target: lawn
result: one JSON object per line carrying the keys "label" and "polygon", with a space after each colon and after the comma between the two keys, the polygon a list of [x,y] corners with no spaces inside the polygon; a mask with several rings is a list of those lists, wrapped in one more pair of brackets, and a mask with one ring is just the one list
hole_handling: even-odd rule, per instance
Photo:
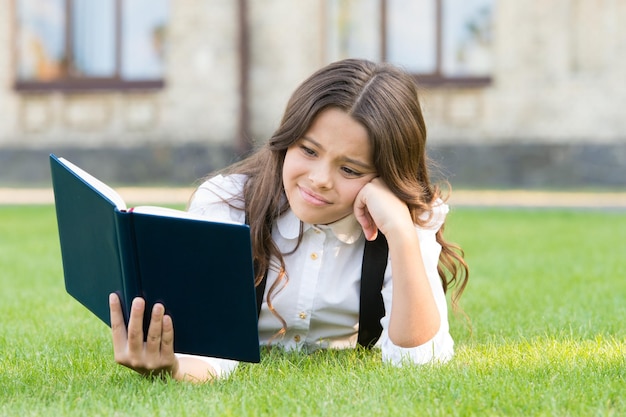
{"label": "lawn", "polygon": [[489,209],[459,209],[452,211],[447,228],[450,239],[463,244],[471,270],[471,281],[461,303],[472,324],[459,314],[450,320],[458,354],[447,365],[395,368],[381,364],[378,353],[358,350],[316,353],[312,355],[265,352],[261,365],[242,365],[229,380],[198,386],[192,384],[144,379],[113,362],[109,329],[64,292],[54,209],[50,206],[0,207],[0,416],[61,415],[173,415],[380,416],[394,415],[463,416],[515,415],[524,416],[617,416],[626,414],[626,328],[623,323],[626,316],[626,212]]}

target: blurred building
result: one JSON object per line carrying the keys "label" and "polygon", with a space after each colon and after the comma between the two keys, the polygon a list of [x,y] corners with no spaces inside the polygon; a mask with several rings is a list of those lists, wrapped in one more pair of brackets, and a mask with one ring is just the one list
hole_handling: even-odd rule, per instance
{"label": "blurred building", "polygon": [[271,135],[279,121],[291,91],[314,70],[334,60],[352,56],[393,62],[414,73],[422,89],[422,101],[428,126],[431,155],[454,184],[469,186],[563,187],[576,186],[626,187],[626,116],[626,25],[626,2],[618,0],[288,0],[6,0],[0,1],[0,184],[47,181],[47,152],[62,154],[107,180],[130,182],[188,182],[230,162]]}

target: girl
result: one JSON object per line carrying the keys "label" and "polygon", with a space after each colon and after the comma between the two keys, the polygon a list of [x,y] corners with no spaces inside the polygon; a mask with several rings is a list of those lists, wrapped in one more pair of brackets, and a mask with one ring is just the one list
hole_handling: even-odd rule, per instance
{"label": "girl", "polygon": [[[426,130],[414,81],[410,76],[390,65],[351,59],[331,64],[312,75],[292,95],[278,130],[260,150],[202,184],[193,197],[189,210],[219,221],[248,222],[251,229],[257,285],[264,289],[259,319],[260,343],[279,345],[289,349],[345,348],[356,346],[359,329],[361,264],[366,240],[373,241],[380,232],[387,240],[388,256],[381,293],[384,304],[381,334],[377,344],[385,361],[398,364],[408,361],[419,363],[449,360],[453,353],[453,342],[449,332],[445,292],[452,284],[458,287],[452,299],[454,306],[467,283],[468,270],[459,248],[444,241],[442,234],[448,207],[441,199],[439,189],[430,183],[425,152]],[[153,307],[147,341],[143,343],[142,324],[144,299],[134,299],[127,329],[124,323],[118,298],[112,293],[110,300],[112,331],[115,361],[144,374],[168,373],[178,380],[204,381],[228,375],[236,366],[236,361],[175,354],[173,350],[174,331],[171,319],[159,303]]]}

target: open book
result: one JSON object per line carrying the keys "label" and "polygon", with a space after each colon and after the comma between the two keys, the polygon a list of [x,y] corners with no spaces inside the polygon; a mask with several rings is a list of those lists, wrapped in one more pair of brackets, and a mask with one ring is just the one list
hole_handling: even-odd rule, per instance
{"label": "open book", "polygon": [[51,169],[66,291],[103,321],[110,325],[108,295],[114,291],[120,296],[126,322],[133,297],[142,296],[146,301],[146,314],[144,318],[144,336],[147,330],[152,304],[162,302],[174,323],[175,352],[218,357],[253,362],[260,361],[257,313],[249,226],[239,224],[213,222],[184,211],[152,206],[128,208],[120,195],[107,185],[65,159],[50,155]]}

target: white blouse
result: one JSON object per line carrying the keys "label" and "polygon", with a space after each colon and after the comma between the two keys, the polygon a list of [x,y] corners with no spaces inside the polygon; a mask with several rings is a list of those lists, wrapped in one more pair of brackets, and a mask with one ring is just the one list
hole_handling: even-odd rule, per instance
{"label": "white blouse", "polygon": [[[276,337],[283,324],[271,313],[267,305],[267,293],[277,279],[277,271],[272,270],[268,273],[266,291],[259,318],[259,334],[261,344],[279,345],[287,349],[303,349],[310,351],[321,348],[347,348],[356,346],[358,333],[361,266],[365,240],[360,226],[354,216],[349,216],[330,225],[317,225],[303,224],[303,238],[297,250],[291,253],[297,244],[300,227],[300,221],[290,209],[274,224],[272,236],[277,246],[285,256],[286,276],[271,300],[276,311],[286,323],[286,334]],[[381,320],[383,331],[376,345],[381,349],[383,360],[398,365],[405,361],[421,364],[433,361],[445,362],[453,356],[453,341],[449,333],[449,329],[446,299],[437,270],[438,259],[441,249],[434,236],[444,221],[449,207],[441,201],[433,209],[433,216],[427,228],[416,227],[422,255],[435,300],[440,313],[441,323],[439,331],[428,343],[412,348],[402,348],[393,344],[388,336],[389,314]],[[200,186],[194,196],[189,211],[216,221],[245,222],[244,210],[225,204],[222,199],[240,195],[246,178],[242,175],[216,176]],[[386,312],[391,312],[392,294],[392,274],[390,260],[386,269],[382,292]],[[227,376],[237,365],[236,361],[214,358],[202,358],[212,365],[220,376]]]}

